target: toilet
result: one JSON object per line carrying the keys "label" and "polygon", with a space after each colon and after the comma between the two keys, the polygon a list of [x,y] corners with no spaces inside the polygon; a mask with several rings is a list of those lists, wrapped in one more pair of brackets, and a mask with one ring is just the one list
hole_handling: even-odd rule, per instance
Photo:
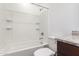
{"label": "toilet", "polygon": [[[54,49],[54,51],[50,49],[52,47],[48,48],[46,47],[44,48],[40,48],[36,50],[33,54],[35,56],[55,56],[56,55],[56,51]],[[49,36],[49,41],[52,42],[52,40],[53,40],[57,37],[53,36],[54,37]],[[55,41],[55,43],[56,43],[56,42]],[[51,42],[51,44],[52,44],[52,43]]]}
{"label": "toilet", "polygon": [[54,56],[55,54],[55,52],[48,48],[41,48],[37,49],[34,53],[34,56]]}

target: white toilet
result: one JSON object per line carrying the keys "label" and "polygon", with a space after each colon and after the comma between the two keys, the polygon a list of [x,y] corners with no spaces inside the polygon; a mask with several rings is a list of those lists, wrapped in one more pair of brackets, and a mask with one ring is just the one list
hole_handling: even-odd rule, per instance
{"label": "white toilet", "polygon": [[51,56],[55,55],[55,52],[48,48],[39,48],[41,49],[37,49],[34,53],[34,56]]}

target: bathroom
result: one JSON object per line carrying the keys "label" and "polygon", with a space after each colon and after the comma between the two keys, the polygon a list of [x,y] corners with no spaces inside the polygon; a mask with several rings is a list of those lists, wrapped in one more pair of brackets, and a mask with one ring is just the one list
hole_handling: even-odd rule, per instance
{"label": "bathroom", "polygon": [[79,13],[78,10],[79,10],[78,6],[79,8],[79,3],[0,3],[0,56],[79,56],[79,39],[78,41],[79,37],[79,25],[78,20],[79,22],[79,16],[78,18]]}

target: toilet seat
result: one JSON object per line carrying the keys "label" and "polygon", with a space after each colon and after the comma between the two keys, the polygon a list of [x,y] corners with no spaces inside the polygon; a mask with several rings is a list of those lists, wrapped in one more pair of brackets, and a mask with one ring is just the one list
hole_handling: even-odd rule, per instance
{"label": "toilet seat", "polygon": [[50,56],[55,54],[56,53],[51,50],[52,49],[46,48],[41,48],[37,50],[34,52],[35,57],[36,56]]}

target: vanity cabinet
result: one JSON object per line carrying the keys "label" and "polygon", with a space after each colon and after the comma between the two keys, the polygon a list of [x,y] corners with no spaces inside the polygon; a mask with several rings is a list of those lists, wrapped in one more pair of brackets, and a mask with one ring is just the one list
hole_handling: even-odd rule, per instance
{"label": "vanity cabinet", "polygon": [[79,56],[79,47],[71,44],[60,41],[57,41],[57,55],[60,56]]}

